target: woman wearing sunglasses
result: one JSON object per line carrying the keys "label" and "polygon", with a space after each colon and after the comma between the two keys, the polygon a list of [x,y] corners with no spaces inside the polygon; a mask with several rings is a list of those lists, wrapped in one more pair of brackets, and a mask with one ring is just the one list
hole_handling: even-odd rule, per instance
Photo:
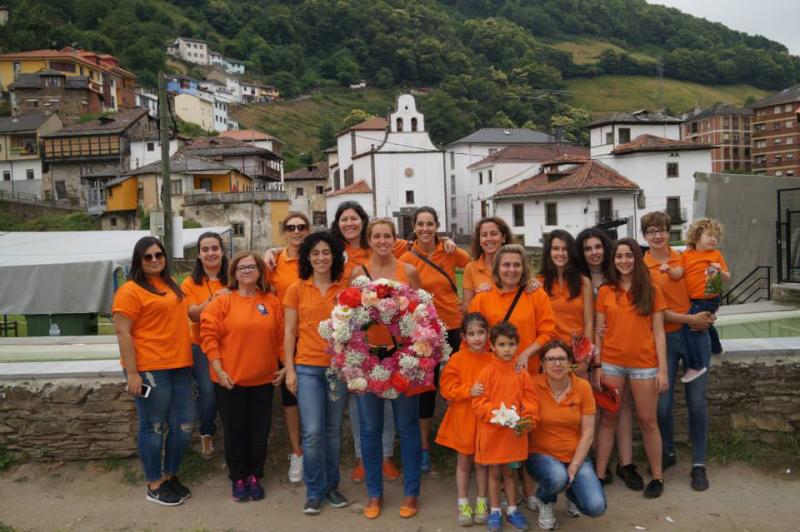
{"label": "woman wearing sunglasses", "polygon": [[232,260],[228,273],[230,293],[219,297],[210,303],[201,316],[201,345],[209,360],[215,385],[216,401],[223,425],[225,459],[232,486],[232,498],[237,502],[263,499],[265,494],[259,480],[263,477],[270,428],[274,386],[281,384],[284,372],[279,369],[279,360],[283,360],[284,318],[282,305],[276,296],[269,291],[264,279],[264,265],[260,257],[249,251],[240,251]]}
{"label": "woman wearing sunglasses", "polygon": [[171,276],[164,246],[156,237],[148,236],[140,239],[134,247],[128,281],[119,288],[114,299],[112,314],[123,366],[127,381],[126,390],[133,396],[139,420],[137,443],[147,485],[146,497],[148,501],[168,506],[177,506],[192,494],[176,477],[186,449],[189,445],[195,416],[195,405],[193,396],[192,355],[186,298]]}

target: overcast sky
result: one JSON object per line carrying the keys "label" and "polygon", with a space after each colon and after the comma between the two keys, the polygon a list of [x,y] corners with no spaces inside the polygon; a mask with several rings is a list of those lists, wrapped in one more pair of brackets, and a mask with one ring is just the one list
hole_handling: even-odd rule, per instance
{"label": "overcast sky", "polygon": [[759,34],[785,45],[793,55],[800,55],[800,0],[646,0],[652,4],[658,4],[674,7],[685,13],[713,21],[722,23],[732,29],[752,34]]}

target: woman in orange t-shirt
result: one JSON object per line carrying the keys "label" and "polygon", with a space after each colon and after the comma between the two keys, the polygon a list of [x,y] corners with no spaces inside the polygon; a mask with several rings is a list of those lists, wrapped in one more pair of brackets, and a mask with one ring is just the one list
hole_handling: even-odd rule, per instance
{"label": "woman in orange t-shirt", "polygon": [[326,351],[328,343],[319,336],[318,324],[330,317],[339,293],[344,287],[342,276],[344,265],[343,250],[340,242],[326,231],[310,234],[298,250],[299,279],[289,286],[283,301],[285,313],[285,342],[286,385],[297,398],[301,414],[303,451],[303,475],[307,493],[304,513],[317,514],[324,499],[335,508],[347,506],[349,502],[338,490],[340,480],[339,463],[342,418],[347,401],[347,391],[343,381],[327,379],[326,371],[330,365],[330,356]]}
{"label": "woman in orange t-shirt", "polygon": [[[191,495],[190,490],[180,483],[176,475],[185,451],[189,444],[195,415],[192,375],[192,357],[186,298],[171,276],[164,246],[157,238],[148,236],[140,239],[134,247],[128,281],[121,286],[115,295],[112,312],[123,368],[127,381],[126,389],[134,398],[139,420],[137,444],[144,468],[148,501],[170,506],[178,505]],[[164,443],[164,425],[168,425],[169,429]]]}
{"label": "woman in orange t-shirt", "polygon": [[[412,249],[400,257],[401,261],[411,264],[419,271],[422,287],[433,295],[433,301],[439,319],[444,322],[447,329],[447,336],[452,352],[458,351],[461,341],[461,330],[462,311],[455,279],[456,269],[464,268],[470,260],[469,255],[460,248],[451,253],[446,253],[443,244],[437,233],[439,226],[438,215],[433,207],[423,206],[415,210],[412,220],[415,234]],[[429,449],[429,435],[435,409],[436,389],[422,393],[420,400],[420,423],[422,442],[422,473],[429,473],[431,469]],[[439,369],[437,365],[434,375],[434,385],[438,387]]]}
{"label": "woman in orange t-shirt", "polygon": [[470,251],[473,260],[465,267],[462,279],[462,309],[466,313],[473,298],[477,293],[490,290],[493,284],[492,273],[492,267],[495,254],[500,247],[513,241],[513,237],[510,228],[500,217],[484,217],[476,223]]}
{"label": "woman in orange t-shirt", "polygon": [[200,424],[201,455],[209,460],[214,454],[213,437],[216,431],[215,421],[217,413],[214,397],[214,387],[209,375],[208,361],[200,346],[200,315],[207,305],[216,297],[229,292],[225,287],[227,283],[228,258],[225,254],[222,237],[215,232],[204,232],[198,239],[197,244],[198,254],[192,274],[183,281],[181,288],[186,297],[192,342],[193,374],[197,390],[197,411]]}
{"label": "woman in orange t-shirt", "polygon": [[536,495],[539,500],[539,526],[543,529],[555,529],[558,524],[553,514],[553,506],[559,493],[566,490],[568,502],[568,515],[575,516],[581,514],[596,517],[603,514],[606,508],[605,494],[588,456],[593,440],[596,407],[591,385],[571,372],[570,367],[574,360],[571,348],[559,339],[545,345],[540,351],[543,373],[534,377],[533,386],[539,409],[539,421],[530,436],[529,458],[526,463],[526,469],[538,484]]}
{"label": "woman in orange t-shirt", "polygon": [[[308,218],[305,214],[297,212],[289,212],[282,223],[282,229],[287,245],[277,256],[274,269],[267,269],[266,278],[272,291],[283,302],[289,286],[299,279],[298,266],[299,250],[303,242],[310,232],[310,223]],[[288,475],[289,481],[295,483],[301,482],[303,478],[303,462],[300,432],[300,414],[296,396],[288,390],[285,382],[280,386],[283,411],[292,452],[289,456],[290,465]]]}
{"label": "woman in orange t-shirt", "polygon": [[[639,245],[632,238],[625,238],[616,242],[613,249],[613,266],[609,271],[608,282],[600,288],[596,301],[597,329],[606,331],[603,337],[596,333],[596,342],[601,352],[595,360],[593,379],[596,388],[601,389],[601,382],[614,385],[623,393],[628,381],[634,400],[636,413],[653,479],[645,488],[644,495],[649,498],[659,497],[663,493],[662,445],[656,414],[659,394],[667,390],[668,384],[664,322],[665,302],[660,288],[652,284]],[[603,410],[598,437],[596,470],[600,478],[604,477],[612,447],[618,414]]]}
{"label": "woman in orange t-shirt", "polygon": [[[556,322],[556,337],[567,345],[572,345],[573,338],[582,336],[593,342],[594,305],[591,280],[583,275],[578,267],[578,253],[574,238],[566,231],[558,229],[549,233],[544,245],[540,279],[546,292],[549,296]],[[588,369],[589,359],[580,369],[580,375],[588,379]]]}
{"label": "woman in orange t-shirt", "polygon": [[211,377],[215,384],[216,400],[223,426],[225,459],[232,485],[232,497],[237,502],[262,499],[265,494],[259,480],[263,477],[271,419],[274,386],[280,385],[285,370],[279,370],[279,361],[283,358],[284,322],[282,305],[276,296],[270,292],[264,278],[265,268],[262,259],[251,251],[240,251],[232,260],[228,272],[230,293],[219,297],[210,303],[201,316],[201,343],[212,368]]}
{"label": "woman in orange t-shirt", "polygon": [[[373,393],[356,394],[360,432],[362,458],[365,471],[368,500],[363,512],[368,519],[375,519],[380,515],[383,495],[382,468],[382,436],[386,402],[391,404],[396,428],[399,439],[403,466],[403,485],[405,498],[400,509],[400,516],[407,519],[416,515],[418,498],[420,490],[421,456],[421,445],[419,419],[419,395],[407,392],[394,399],[386,400]],[[408,284],[412,288],[419,288],[421,283],[419,273],[412,265],[398,261],[393,252],[397,238],[394,223],[388,218],[372,220],[368,226],[369,245],[372,251],[370,259],[364,264],[354,269],[350,281],[362,275],[375,279],[389,279]],[[373,325],[367,332],[367,338],[370,345],[378,350],[378,357],[389,356],[393,347],[393,340],[387,326]]]}

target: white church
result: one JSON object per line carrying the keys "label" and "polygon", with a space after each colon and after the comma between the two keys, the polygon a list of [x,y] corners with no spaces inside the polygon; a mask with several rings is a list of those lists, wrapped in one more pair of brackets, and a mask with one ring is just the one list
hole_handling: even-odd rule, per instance
{"label": "white church", "polygon": [[432,206],[439,214],[442,231],[449,227],[446,188],[445,153],[433,144],[425,128],[424,115],[417,110],[414,97],[408,93],[398,96],[396,111],[387,119],[373,117],[338,134],[336,148],[328,151],[330,191],[326,194],[328,219],[333,220],[336,209],[344,201],[358,201],[371,217],[388,217],[394,219],[400,235],[406,238],[412,231],[411,213],[419,206]]}

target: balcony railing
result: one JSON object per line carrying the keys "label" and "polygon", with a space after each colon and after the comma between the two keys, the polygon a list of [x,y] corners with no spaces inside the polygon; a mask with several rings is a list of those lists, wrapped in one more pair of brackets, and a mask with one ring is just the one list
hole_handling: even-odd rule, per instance
{"label": "balcony railing", "polygon": [[184,195],[184,205],[192,205],[224,204],[231,203],[247,203],[259,201],[288,201],[287,195],[282,189],[276,190],[261,190],[241,192],[216,193],[197,191],[193,193]]}
{"label": "balcony railing", "polygon": [[667,209],[667,213],[670,217],[672,225],[680,225],[688,221],[687,210],[685,207],[677,209]]}
{"label": "balcony railing", "polygon": [[38,151],[37,147],[34,143],[34,145],[15,147],[10,147],[10,154],[13,156],[24,156],[37,155]]}
{"label": "balcony railing", "polygon": [[609,211],[607,210],[603,210],[601,211],[597,211],[595,217],[595,222],[599,224],[600,223],[611,221],[619,218],[619,210],[613,210]]}
{"label": "balcony railing", "polygon": [[274,168],[265,164],[264,165],[246,166],[234,166],[242,173],[256,179],[273,179],[280,180],[280,172],[279,168]]}

